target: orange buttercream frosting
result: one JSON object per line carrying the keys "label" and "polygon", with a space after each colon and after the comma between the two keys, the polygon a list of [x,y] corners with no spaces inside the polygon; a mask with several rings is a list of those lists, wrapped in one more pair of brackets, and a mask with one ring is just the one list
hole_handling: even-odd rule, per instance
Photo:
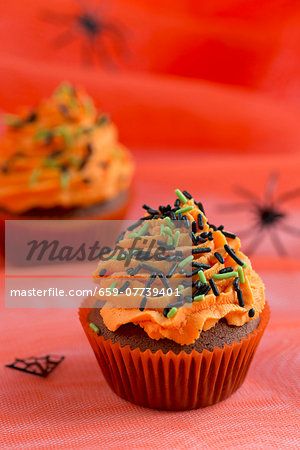
{"label": "orange buttercream frosting", "polygon": [[3,116],[8,126],[0,145],[0,208],[13,213],[19,214],[34,208],[45,208],[60,207],[67,208],[87,206],[110,200],[130,186],[133,170],[133,164],[131,156],[127,149],[118,142],[118,136],[116,127],[105,114],[99,114],[90,98],[83,92],[67,84],[62,84],[54,93],[51,98],[42,101],[37,108],[21,110],[18,116],[10,115]]}
{"label": "orange buttercream frosting", "polygon": [[[110,288],[119,295],[106,297],[107,302],[100,312],[104,322],[110,331],[116,331],[122,324],[131,323],[141,326],[152,339],[168,338],[182,345],[192,344],[199,336],[201,332],[210,329],[221,319],[225,318],[229,325],[241,326],[256,317],[262,312],[265,302],[263,282],[253,269],[249,260],[240,250],[241,243],[238,237],[208,223],[200,204],[176,190],[180,199],[170,215],[170,205],[157,211],[148,208],[148,216],[154,219],[141,221],[134,230],[127,230],[117,244],[124,250],[125,259],[113,257],[100,262],[95,275],[95,280],[100,283],[103,289]],[[155,309],[155,298],[148,296],[145,304],[140,296],[141,307],[130,307],[131,298],[122,290],[124,283],[132,289],[145,286],[145,281],[149,280],[152,267],[153,273],[161,274],[155,282],[162,286],[162,280],[172,286],[177,279],[181,297],[175,296],[165,300],[171,304]],[[176,259],[169,263],[168,268],[176,266],[171,276],[162,275],[166,268],[166,260],[156,259],[143,261],[131,250],[133,240],[138,237],[142,240],[136,245],[146,251],[149,242],[154,239],[160,242],[164,241],[175,253]],[[187,218],[190,228],[186,229],[177,218],[181,215]],[[125,267],[124,262],[131,252],[130,265]],[[185,280],[194,284],[187,288]],[[165,217],[171,215],[172,219]],[[126,307],[121,307],[123,302]]]}

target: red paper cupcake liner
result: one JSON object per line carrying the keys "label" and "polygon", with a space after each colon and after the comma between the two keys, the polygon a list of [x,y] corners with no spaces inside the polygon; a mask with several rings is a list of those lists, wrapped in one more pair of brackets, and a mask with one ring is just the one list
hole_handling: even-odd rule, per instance
{"label": "red paper cupcake liner", "polygon": [[217,347],[211,352],[206,349],[200,353],[194,350],[189,354],[183,351],[176,355],[171,351],[165,354],[160,350],[154,353],[148,349],[143,352],[137,348],[132,351],[128,345],[121,348],[120,342],[114,343],[110,340],[106,340],[91,329],[87,320],[90,309],[84,302],[79,310],[79,318],[106,380],[113,391],[121,397],[131,402],[145,407],[170,410],[186,410],[204,407],[214,404],[227,398],[239,388],[244,380],[254,354],[269,320],[270,312],[267,302],[260,316],[260,324],[253,332],[239,342],[234,342],[230,345],[225,345],[223,349]]}

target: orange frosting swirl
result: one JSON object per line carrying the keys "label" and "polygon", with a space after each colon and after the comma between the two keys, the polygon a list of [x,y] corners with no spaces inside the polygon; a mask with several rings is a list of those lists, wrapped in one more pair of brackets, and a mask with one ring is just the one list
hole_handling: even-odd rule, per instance
{"label": "orange frosting swirl", "polygon": [[131,182],[133,171],[133,162],[129,151],[118,142],[118,136],[116,127],[105,114],[99,114],[90,98],[83,91],[77,90],[67,84],[63,84],[54,93],[51,98],[41,102],[39,106],[33,110],[27,108],[20,111],[18,116],[9,115],[3,116],[8,126],[0,145],[0,208],[13,213],[19,214],[34,208],[45,208],[60,207],[67,208],[87,206],[109,200],[128,188]]}
{"label": "orange frosting swirl", "polygon": [[[192,246],[192,249],[211,248],[207,253],[194,253],[194,262],[205,264],[208,268],[204,271],[208,286],[210,278],[214,280],[219,294],[217,297],[211,289],[202,301],[194,301],[190,307],[179,307],[176,314],[170,318],[164,316],[162,308],[154,308],[149,298],[151,308],[147,307],[142,311],[137,308],[115,308],[111,298],[99,312],[109,330],[114,331],[123,324],[130,323],[141,326],[151,338],[156,339],[168,338],[182,345],[192,344],[199,336],[201,332],[210,329],[221,319],[225,318],[229,325],[241,326],[256,317],[262,312],[265,303],[264,286],[260,278],[252,268],[250,261],[240,250],[241,243],[238,237],[226,237],[220,229],[216,229],[208,223],[205,216],[193,199],[181,204],[181,208],[192,206],[191,210],[185,213],[190,223],[197,220],[198,215],[201,214],[203,219],[203,229],[196,231],[195,236],[211,232],[212,239]],[[117,289],[124,284],[124,278],[128,279],[122,262],[114,259],[105,262],[101,261],[95,273],[96,282],[100,282],[104,288],[109,287],[114,279]],[[244,306],[240,305],[237,292],[233,283],[233,278],[218,279],[217,275],[221,269],[232,267],[234,272],[241,271],[241,266],[227,252],[224,246],[228,246],[232,249],[236,257],[245,262],[239,285],[242,294]],[[164,239],[159,236],[160,220],[152,220],[147,232],[150,236],[143,240],[145,248],[147,239],[155,238]],[[191,253],[191,244],[187,241],[188,233],[180,235],[177,249],[183,252],[185,257]],[[118,245],[128,249],[132,240],[130,231],[126,233]],[[162,267],[162,261],[151,261],[151,266],[160,271]],[[137,287],[143,286],[139,280],[132,276],[132,285]],[[105,266],[108,276],[100,279],[98,275]],[[136,268],[140,263],[133,258],[130,264],[130,268]],[[224,263],[220,262],[215,255],[216,251],[224,257]],[[122,295],[128,306],[128,299],[125,298],[125,294],[119,294],[118,303],[122,302]],[[196,273],[192,278],[194,282],[200,279]],[[139,276],[149,277],[149,274],[139,272]],[[180,276],[178,272],[173,275],[172,279]],[[185,296],[185,288],[181,293]]]}

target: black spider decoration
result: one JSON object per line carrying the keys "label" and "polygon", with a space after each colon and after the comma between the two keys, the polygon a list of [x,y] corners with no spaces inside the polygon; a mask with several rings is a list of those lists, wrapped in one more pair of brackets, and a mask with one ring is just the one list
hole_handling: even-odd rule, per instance
{"label": "black spider decoration", "polygon": [[14,362],[5,366],[11,368],[18,370],[45,378],[64,360],[64,356],[48,355],[38,357],[32,357],[21,359],[16,358]]}
{"label": "black spider decoration", "polygon": [[[262,199],[247,189],[241,186],[235,187],[235,192],[246,200],[245,202],[222,206],[223,212],[235,212],[239,210],[246,210],[250,212],[254,220],[253,224],[246,229],[237,233],[242,237],[246,237],[255,234],[248,247],[245,252],[252,255],[256,250],[268,233],[275,249],[280,256],[288,254],[278,234],[278,230],[296,236],[300,236],[300,229],[292,226],[286,223],[287,214],[282,208],[285,202],[300,196],[300,188],[280,194],[275,200],[274,195],[279,175],[275,173],[270,175],[264,194]],[[259,233],[259,239],[257,239],[257,233]],[[255,228],[256,232],[252,233]]]}
{"label": "black spider decoration", "polygon": [[82,52],[81,56],[83,64],[90,65],[97,61],[108,68],[116,68],[119,64],[119,59],[128,56],[128,51],[125,41],[125,36],[119,25],[113,23],[100,16],[97,10],[94,11],[90,8],[81,6],[78,13],[70,14],[57,13],[49,11],[42,14],[42,19],[50,24],[63,27],[62,30],[54,40],[53,44],[56,49],[62,48],[79,38],[82,42]]}

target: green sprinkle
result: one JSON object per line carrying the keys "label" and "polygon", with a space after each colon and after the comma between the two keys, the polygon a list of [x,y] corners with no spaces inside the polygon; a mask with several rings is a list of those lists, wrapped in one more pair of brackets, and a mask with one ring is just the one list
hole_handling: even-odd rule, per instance
{"label": "green sprinkle", "polygon": [[76,155],[71,155],[69,159],[71,164],[75,166],[79,166],[81,164],[82,160],[81,158]]}
{"label": "green sprinkle", "polygon": [[182,203],[184,204],[188,202],[188,200],[184,195],[179,189],[175,189],[175,193],[181,202]]}
{"label": "green sprinkle", "polygon": [[185,213],[190,211],[193,210],[193,206],[188,206],[183,208],[182,208],[176,211],[175,212],[176,216],[177,215],[180,213]]}
{"label": "green sprinkle", "polygon": [[3,122],[7,125],[16,128],[21,127],[23,123],[22,121],[17,115],[11,114],[4,114],[2,117]]}
{"label": "green sprinkle", "polygon": [[109,288],[110,291],[112,292],[115,287],[116,289],[117,283],[118,282],[113,282]]}
{"label": "green sprinkle", "polygon": [[207,284],[206,276],[205,275],[203,271],[204,270],[199,270],[198,273],[198,275],[200,279],[203,284]]}
{"label": "green sprinkle", "polygon": [[107,124],[110,120],[109,116],[106,114],[102,114],[99,118],[97,122],[97,125],[100,126]]}
{"label": "green sprinkle", "polygon": [[194,257],[195,256],[191,255],[187,257],[178,264],[179,267],[181,268],[185,266],[187,264],[191,262],[194,258]]}
{"label": "green sprinkle", "polygon": [[174,239],[173,237],[174,241],[174,246],[177,247],[179,242],[180,232],[181,231],[177,230],[176,231],[174,234]]}
{"label": "green sprinkle", "polygon": [[165,220],[168,221],[168,226],[173,229],[175,228],[175,226],[170,217],[166,217]]}
{"label": "green sprinkle", "polygon": [[52,158],[46,158],[43,163],[43,166],[49,168],[60,168],[60,166],[59,162],[58,162]]}
{"label": "green sprinkle", "polygon": [[95,113],[95,109],[94,104],[91,98],[87,96],[83,99],[83,104],[84,108],[88,115],[89,114],[93,114]]}
{"label": "green sprinkle", "polygon": [[244,268],[247,268],[247,263],[245,261],[242,267]]}
{"label": "green sprinkle", "polygon": [[166,233],[170,236],[173,236],[173,232],[172,232],[171,228],[170,228],[167,226],[165,226],[165,231],[164,229],[165,233]]}
{"label": "green sprinkle", "polygon": [[229,272],[220,274],[215,274],[213,275],[213,279],[224,279],[233,277],[237,277],[238,275],[239,274],[235,271],[231,271],[233,272]]}
{"label": "green sprinkle", "polygon": [[179,285],[178,286],[178,290],[181,290],[179,291],[184,290],[184,286],[181,284]]}
{"label": "green sprinkle", "polygon": [[70,181],[70,176],[68,172],[67,171],[63,171],[61,174],[60,180],[61,188],[65,190],[66,189],[69,187]]}
{"label": "green sprinkle", "polygon": [[72,143],[72,138],[69,132],[66,127],[62,126],[58,127],[57,126],[54,130],[54,134],[60,136],[62,136],[65,142],[65,144],[68,148]]}
{"label": "green sprinkle", "polygon": [[138,237],[138,235],[136,231],[134,231],[129,234],[129,238],[134,238]]}
{"label": "green sprinkle", "polygon": [[46,129],[40,129],[39,131],[38,129],[34,136],[34,139],[37,140],[48,139],[51,135],[51,131]]}
{"label": "green sprinkle", "polygon": [[31,177],[30,175],[29,185],[32,186],[36,183],[41,173],[40,169],[39,168],[35,168],[32,172]]}
{"label": "green sprinkle", "polygon": [[167,317],[170,318],[171,318],[175,316],[177,312],[177,309],[178,308],[174,307],[168,312]]}
{"label": "green sprinkle", "polygon": [[92,323],[89,323],[90,328],[94,331],[94,332],[99,333],[99,329],[95,324],[91,322]]}
{"label": "green sprinkle", "polygon": [[171,236],[168,236],[167,241],[167,245],[173,245],[173,240]]}
{"label": "green sprinkle", "polygon": [[160,231],[160,236],[164,237],[165,235],[164,229],[165,225],[163,224],[161,224]]}
{"label": "green sprinkle", "polygon": [[58,94],[59,95],[64,93],[69,94],[73,94],[74,92],[73,88],[71,84],[67,82],[63,82],[55,89],[54,94],[54,95]]}
{"label": "green sprinkle", "polygon": [[205,297],[205,295],[201,294],[203,295],[199,295],[195,297],[194,297],[193,301],[196,302],[203,301]]}
{"label": "green sprinkle", "polygon": [[244,284],[245,282],[244,272],[241,266],[239,266],[237,270],[238,272],[238,274],[240,281],[241,284]]}
{"label": "green sprinkle", "polygon": [[139,237],[143,235],[144,235],[144,234],[148,229],[150,224],[149,221],[145,221],[145,223],[144,224],[136,234],[137,234],[137,237]]}

